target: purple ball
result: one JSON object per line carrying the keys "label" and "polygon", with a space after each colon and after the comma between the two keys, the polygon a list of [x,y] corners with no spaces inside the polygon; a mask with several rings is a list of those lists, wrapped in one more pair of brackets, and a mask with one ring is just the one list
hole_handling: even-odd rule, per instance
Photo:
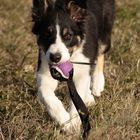
{"label": "purple ball", "polygon": [[54,69],[60,73],[63,78],[68,79],[70,75],[70,72],[73,68],[73,64],[69,61],[67,61],[59,64],[55,64],[51,66],[51,70],[53,68]]}

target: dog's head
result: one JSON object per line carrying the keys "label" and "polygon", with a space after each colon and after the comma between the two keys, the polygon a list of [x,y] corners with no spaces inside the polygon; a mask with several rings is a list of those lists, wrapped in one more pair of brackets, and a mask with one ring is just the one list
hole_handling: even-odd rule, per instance
{"label": "dog's head", "polygon": [[44,52],[46,56],[48,63],[61,63],[65,62],[70,59],[70,57],[75,50],[76,49],[81,45],[84,39],[84,31],[82,28],[82,23],[78,23],[74,20],[71,17],[70,12],[71,14],[70,8],[68,8],[68,1],[66,0],[33,0],[32,18],[34,23],[32,31],[37,37],[37,41],[38,45]]}

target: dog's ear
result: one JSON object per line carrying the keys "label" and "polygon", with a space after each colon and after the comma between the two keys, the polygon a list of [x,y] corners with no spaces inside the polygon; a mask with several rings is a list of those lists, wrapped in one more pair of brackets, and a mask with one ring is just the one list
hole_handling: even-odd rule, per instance
{"label": "dog's ear", "polygon": [[44,19],[47,13],[48,8],[52,7],[54,4],[55,0],[32,0],[32,6],[33,4],[32,11],[32,20],[34,23],[32,30],[33,33],[37,35],[38,33],[41,21]]}
{"label": "dog's ear", "polygon": [[32,28],[32,32],[37,35],[39,30],[40,24],[45,14],[46,10],[48,6],[47,5],[46,0],[32,0],[32,6],[33,4],[32,11],[32,20],[34,23],[33,27]]}
{"label": "dog's ear", "polygon": [[86,9],[85,9],[81,7],[74,1],[70,1],[68,4],[68,8],[70,13],[70,18],[75,22],[80,22],[78,23],[83,22],[84,22],[86,18],[87,14],[87,13]]}
{"label": "dog's ear", "polygon": [[34,22],[38,22],[41,21],[41,20],[43,17],[45,13],[48,6],[47,1],[43,0],[33,0],[32,14],[32,19]]}
{"label": "dog's ear", "polygon": [[46,13],[48,8],[53,6],[56,0],[33,0],[33,4],[31,5],[33,5],[32,10],[32,20],[35,22],[37,22],[41,20]]}

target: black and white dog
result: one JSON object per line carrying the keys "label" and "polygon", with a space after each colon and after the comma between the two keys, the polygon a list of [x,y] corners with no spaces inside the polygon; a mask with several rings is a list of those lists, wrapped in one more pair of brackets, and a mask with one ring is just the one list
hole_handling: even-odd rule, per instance
{"label": "black and white dog", "polygon": [[80,96],[86,105],[94,104],[94,99],[93,95],[100,96],[102,91],[104,90],[104,85],[105,83],[103,71],[104,59],[104,55],[109,49],[111,45],[111,33],[114,20],[114,14],[115,4],[114,0],[53,0],[33,0],[33,5],[32,16],[34,24],[32,31],[37,37],[37,43],[39,47],[39,57],[37,74],[38,94],[41,99],[47,107],[48,111],[52,118],[56,120],[63,128],[67,132],[71,132],[74,128],[78,133],[80,130],[80,120],[77,116],[77,112],[72,102],[70,108],[69,112],[65,109],[62,103],[55,95],[55,91],[58,85],[58,81],[54,79],[51,75],[50,70],[50,65],[62,63],[68,61],[73,62],[74,72],[73,79],[77,90]]}

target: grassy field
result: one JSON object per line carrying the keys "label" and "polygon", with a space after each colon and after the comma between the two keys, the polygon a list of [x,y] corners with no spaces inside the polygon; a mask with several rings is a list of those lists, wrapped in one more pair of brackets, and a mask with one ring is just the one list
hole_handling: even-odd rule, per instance
{"label": "grassy field", "polygon": [[[36,81],[35,76],[37,57],[37,47],[35,42],[35,38],[31,33],[31,25],[32,25],[30,16],[31,8],[31,0],[0,0],[0,140],[42,140],[77,139],[82,139],[77,137],[67,136],[60,133],[60,127],[56,125],[54,121],[51,120],[44,106],[39,101],[36,95]],[[140,38],[140,0],[116,0],[116,20],[112,37],[112,48],[107,56],[105,72],[106,82],[105,90],[100,98],[96,98],[96,105],[89,108],[90,114],[90,120],[92,127],[89,140],[140,140]],[[58,95],[65,102],[65,93],[67,90],[61,85],[59,92],[64,91],[63,96]]]}

